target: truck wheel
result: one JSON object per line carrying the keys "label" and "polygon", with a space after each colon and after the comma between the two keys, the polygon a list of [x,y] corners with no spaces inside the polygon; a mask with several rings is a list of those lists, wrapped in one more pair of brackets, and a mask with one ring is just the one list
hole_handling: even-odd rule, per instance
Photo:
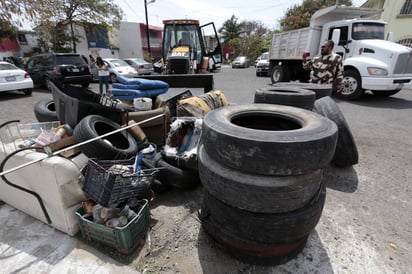
{"label": "truck wheel", "polygon": [[[136,154],[138,149],[136,142],[130,133],[126,131],[121,131],[119,132],[83,145],[79,148],[83,153],[90,158],[95,158],[111,160],[116,159],[127,159],[137,155]],[[76,143],[80,143],[116,130],[120,129],[120,125],[105,117],[98,115],[88,115],[81,120],[76,126],[73,133]]]}
{"label": "truck wheel", "polygon": [[316,95],[313,91],[291,86],[284,86],[282,87],[268,87],[257,89],[255,93],[254,102],[255,103],[277,104],[284,105],[293,106],[307,109],[312,110],[313,108]]}
{"label": "truck wheel", "polygon": [[358,72],[354,70],[345,70],[342,82],[342,91],[338,93],[334,89],[333,94],[333,96],[340,99],[347,100],[353,100],[357,99],[363,95],[364,94],[364,90],[362,88],[361,78]]}
{"label": "truck wheel", "polygon": [[376,91],[372,90],[372,92],[375,96],[386,97],[393,95],[399,92],[400,92],[400,88],[399,90],[382,91]]}
{"label": "truck wheel", "polygon": [[42,99],[35,104],[34,109],[34,113],[37,120],[37,121],[42,122],[58,121],[59,120],[57,114],[55,106],[53,99]]}
{"label": "truck wheel", "polygon": [[227,167],[212,159],[201,145],[198,154],[199,166],[199,176],[205,189],[218,199],[227,204],[250,212],[265,213],[279,213],[293,211],[303,207],[312,199],[319,189],[322,181],[322,169],[316,171],[300,175],[280,176],[272,176],[258,175],[243,171],[235,170]]}
{"label": "truck wheel", "polygon": [[337,139],[337,128],[334,122],[320,115],[304,109],[288,106],[265,104],[249,104],[247,105],[235,105],[217,109],[206,114],[203,120],[201,141],[211,158],[222,164],[235,169],[256,174],[269,175],[295,175],[302,174],[322,168],[329,164],[333,156]]}
{"label": "truck wheel", "polygon": [[349,127],[344,117],[337,104],[329,97],[324,97],[315,101],[315,111],[320,114],[333,121],[334,121],[338,128],[338,138],[334,156],[330,163],[338,167],[345,167],[353,165],[358,163],[358,153],[356,144]]}
{"label": "truck wheel", "polygon": [[272,74],[271,79],[273,85],[273,83],[284,82],[289,82],[290,80],[290,76],[287,67],[281,66],[275,66],[272,71]]}

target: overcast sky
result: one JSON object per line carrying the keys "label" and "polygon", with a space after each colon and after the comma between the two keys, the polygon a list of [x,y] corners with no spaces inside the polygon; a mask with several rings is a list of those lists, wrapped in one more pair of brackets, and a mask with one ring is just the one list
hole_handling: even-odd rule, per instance
{"label": "overcast sky", "polygon": [[[233,15],[239,18],[239,22],[243,20],[257,20],[261,22],[269,28],[277,28],[279,19],[283,16],[286,10],[295,4],[301,4],[304,0],[256,0],[252,1],[226,0],[155,0],[155,2],[147,5],[149,24],[156,26],[163,27],[162,20],[169,19],[198,19],[202,25],[213,21],[217,29],[220,28],[224,21],[228,20]],[[123,21],[145,23],[145,19],[144,0],[115,0],[115,3],[121,7],[125,14]],[[365,0],[352,0],[353,4],[358,7],[367,1]]]}

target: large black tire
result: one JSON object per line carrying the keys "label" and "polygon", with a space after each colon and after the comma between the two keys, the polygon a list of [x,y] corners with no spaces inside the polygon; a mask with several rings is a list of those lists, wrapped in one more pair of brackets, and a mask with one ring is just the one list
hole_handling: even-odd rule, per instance
{"label": "large black tire", "polygon": [[311,110],[313,109],[316,94],[312,91],[296,87],[284,87],[267,87],[261,88],[256,90],[254,99],[254,103],[259,103],[276,104],[292,106],[303,108]]}
{"label": "large black tire", "polygon": [[[91,158],[95,158],[111,160],[116,159],[127,159],[137,155],[138,148],[137,144],[132,135],[125,130],[113,134],[101,139],[99,139],[81,146],[80,149],[85,155]],[[120,125],[105,117],[98,115],[88,115],[81,120],[76,126],[73,133],[76,143],[80,143],[116,130],[120,129]]]}
{"label": "large black tire", "polygon": [[198,161],[199,159],[199,174],[203,185],[209,193],[221,201],[238,208],[252,212],[267,213],[279,213],[292,211],[305,206],[319,190],[322,179],[322,169],[317,171],[301,175],[281,176],[273,176],[257,175],[228,168],[212,159],[205,150],[202,145],[199,150]]}
{"label": "large black tire", "polygon": [[53,99],[42,99],[35,104],[34,108],[34,112],[36,119],[40,122],[42,122],[59,121]]}
{"label": "large black tire", "polygon": [[384,91],[372,90],[372,92],[375,96],[386,97],[396,94],[401,91],[400,90],[400,89],[398,90],[392,90]]}
{"label": "large black tire", "polygon": [[220,227],[221,233],[225,235],[229,238],[240,239],[246,242],[261,244],[287,244],[303,238],[309,234],[316,226],[321,216],[326,196],[326,189],[323,185],[310,202],[304,207],[294,211],[283,213],[274,214],[256,213],[245,211],[221,202],[205,190],[199,217],[203,223],[213,223],[214,226]]}
{"label": "large black tire", "polygon": [[154,159],[154,163],[155,167],[160,168],[160,169],[156,177],[159,180],[164,184],[168,186],[180,189],[190,189],[195,187],[199,185],[200,181],[199,174],[197,170],[179,168],[168,163],[162,158],[162,154],[160,152],[155,155]]}
{"label": "large black tire", "polygon": [[271,266],[283,264],[294,258],[302,251],[306,244],[308,236],[291,243],[283,244],[259,244],[252,242],[246,242],[240,239],[233,238],[221,233],[221,229],[212,222],[203,222],[202,227],[216,243],[217,245],[222,251],[227,252],[232,256],[240,261],[254,265],[269,265]]}
{"label": "large black tire", "polygon": [[278,83],[272,84],[272,86],[277,87],[295,87],[303,89],[311,90],[311,91],[315,92],[316,96],[316,100],[326,96],[332,96],[332,86],[327,84],[304,83],[294,82],[285,82],[283,83]]}
{"label": "large black tire", "polygon": [[271,74],[271,81],[273,85],[273,83],[284,82],[289,82],[290,80],[290,74],[288,68],[284,66],[276,66],[272,69]]}
{"label": "large black tire", "polygon": [[315,111],[320,114],[335,122],[338,128],[338,136],[336,148],[335,153],[331,162],[334,165],[338,167],[345,167],[353,165],[358,163],[358,152],[356,144],[350,129],[344,117],[337,104],[329,97],[325,97],[315,101]]}
{"label": "large black tire", "polygon": [[228,106],[214,110],[206,114],[203,121],[201,141],[209,155],[218,162],[232,168],[256,174],[271,175],[296,175],[306,173],[320,169],[329,164],[333,156],[337,139],[337,127],[332,121],[310,111],[299,108],[287,106],[264,104],[250,104]]}
{"label": "large black tire", "polygon": [[358,72],[354,70],[349,69],[344,71],[344,74],[342,82],[342,90],[341,92],[333,91],[333,96],[340,99],[347,100],[354,100],[359,98],[364,94],[364,90],[362,89],[362,85],[361,78]]}

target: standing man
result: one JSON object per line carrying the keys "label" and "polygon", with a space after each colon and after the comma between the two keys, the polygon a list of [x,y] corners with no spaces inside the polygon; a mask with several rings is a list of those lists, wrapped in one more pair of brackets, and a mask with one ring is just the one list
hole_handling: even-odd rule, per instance
{"label": "standing man", "polygon": [[342,57],[334,52],[333,53],[334,42],[331,40],[327,40],[321,47],[321,55],[313,58],[313,60],[308,60],[306,54],[303,55],[303,68],[308,70],[312,69],[313,73],[311,76],[311,83],[328,84],[332,84],[336,92],[341,92],[342,88],[343,70]]}

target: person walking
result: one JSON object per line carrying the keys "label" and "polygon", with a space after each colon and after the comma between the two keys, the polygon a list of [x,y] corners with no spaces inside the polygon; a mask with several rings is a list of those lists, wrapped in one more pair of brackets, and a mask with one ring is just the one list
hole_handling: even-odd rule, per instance
{"label": "person walking", "polygon": [[99,91],[102,96],[103,93],[103,83],[105,86],[105,93],[108,93],[109,85],[109,69],[100,56],[98,56],[96,60],[96,68],[98,73],[99,83]]}
{"label": "person walking", "polygon": [[334,43],[332,40],[327,40],[321,47],[321,54],[315,57],[311,60],[307,59],[307,56],[304,52],[303,57],[303,69],[307,70],[312,69],[313,73],[311,75],[311,82],[321,84],[332,84],[333,89],[337,92],[341,92],[342,90],[343,68],[342,57],[334,52],[333,53]]}

